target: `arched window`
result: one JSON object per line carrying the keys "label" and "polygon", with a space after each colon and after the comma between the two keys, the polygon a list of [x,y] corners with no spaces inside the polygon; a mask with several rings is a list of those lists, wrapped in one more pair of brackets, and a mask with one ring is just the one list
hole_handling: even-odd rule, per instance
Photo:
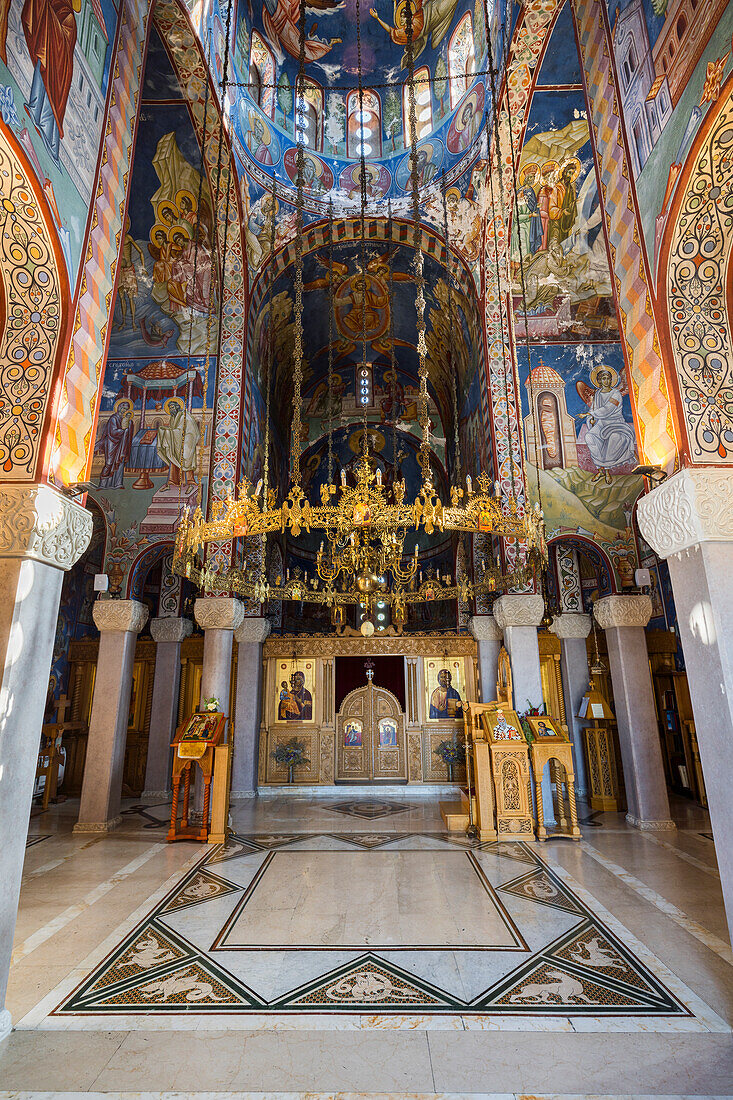
{"label": "arched window", "polygon": [[[414,77],[415,109],[416,117],[416,136],[418,140],[432,131],[432,106],[430,88],[430,72],[426,66],[415,70]],[[405,147],[410,148],[412,135],[410,131],[409,110],[409,86],[407,82],[403,87],[403,132],[405,136]]]}
{"label": "arched window", "polygon": [[251,39],[249,73],[250,89],[251,98],[269,118],[274,118],[275,96],[275,64],[273,55],[257,31],[253,30]]}
{"label": "arched window", "polygon": [[363,90],[361,109],[358,90],[351,90],[347,99],[347,157],[357,159],[363,154],[368,159],[382,156],[382,145],[381,103],[378,95],[370,90]]}
{"label": "arched window", "polygon": [[303,94],[296,97],[295,123],[296,139],[315,151],[320,152],[323,146],[323,130],[324,96],[322,88],[313,80],[306,78],[304,83]]}
{"label": "arched window", "polygon": [[473,33],[470,13],[466,13],[457,26],[451,38],[448,50],[448,59],[450,98],[451,109],[453,109],[471,85],[476,66]]}

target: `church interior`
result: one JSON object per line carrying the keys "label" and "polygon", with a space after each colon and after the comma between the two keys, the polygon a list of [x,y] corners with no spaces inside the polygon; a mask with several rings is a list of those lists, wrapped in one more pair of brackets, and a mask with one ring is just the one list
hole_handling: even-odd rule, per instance
{"label": "church interior", "polygon": [[733,5],[724,0],[371,0],[79,0],[0,1],[0,1099],[75,1096],[733,1097],[733,588]]}

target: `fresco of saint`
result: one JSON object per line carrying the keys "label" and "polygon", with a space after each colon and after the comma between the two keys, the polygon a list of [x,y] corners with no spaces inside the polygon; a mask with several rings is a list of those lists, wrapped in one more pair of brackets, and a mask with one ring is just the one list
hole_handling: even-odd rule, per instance
{"label": "fresco of saint", "polygon": [[578,392],[588,407],[588,412],[580,415],[586,418],[587,428],[583,442],[588,448],[591,459],[598,471],[591,480],[597,482],[603,478],[606,484],[611,484],[610,469],[632,463],[636,457],[636,443],[634,426],[626,421],[623,411],[623,397],[618,373],[612,368],[602,364],[595,368],[590,375],[592,388],[579,381],[576,385]]}

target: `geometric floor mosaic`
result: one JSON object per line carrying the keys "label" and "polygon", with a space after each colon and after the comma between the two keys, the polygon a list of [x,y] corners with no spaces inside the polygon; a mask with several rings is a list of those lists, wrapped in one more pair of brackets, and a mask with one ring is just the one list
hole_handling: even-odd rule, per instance
{"label": "geometric floor mosaic", "polygon": [[327,810],[349,816],[370,820],[392,816],[416,808],[413,803],[402,803],[394,801],[360,799],[323,806]]}
{"label": "geometric floor mosaic", "polygon": [[484,1026],[539,1026],[550,1018],[591,1021],[636,1020],[647,1030],[717,1029],[717,1017],[593,900],[540,857],[537,846],[523,843],[482,843],[442,833],[277,833],[231,835],[225,845],[207,852],[172,888],[45,1017],[121,1019],[129,1029],[150,1015],[213,1017],[240,1015],[396,1016],[401,1018],[453,1016],[486,1021]]}

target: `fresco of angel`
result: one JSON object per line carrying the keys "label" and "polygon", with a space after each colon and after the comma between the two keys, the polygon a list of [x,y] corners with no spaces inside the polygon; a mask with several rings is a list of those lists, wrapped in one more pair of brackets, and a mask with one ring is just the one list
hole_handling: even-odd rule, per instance
{"label": "fresco of angel", "polygon": [[[298,0],[265,0],[262,9],[263,26],[267,37],[274,49],[283,57],[280,45],[294,58],[299,59],[299,21],[300,5]],[[314,22],[306,34],[305,43],[305,62],[309,63],[320,59],[342,40],[339,38],[323,39],[316,36],[317,24]],[[345,0],[307,0],[307,11],[325,14],[332,14],[343,7]]]}
{"label": "fresco of angel", "polygon": [[579,443],[584,443],[588,448],[591,459],[597,471],[591,480],[595,484],[603,479],[606,484],[611,484],[610,470],[635,462],[637,453],[634,426],[626,421],[623,411],[623,396],[627,389],[616,370],[605,364],[599,364],[590,373],[591,387],[582,381],[576,383],[577,392],[588,408],[588,412],[580,414],[586,421],[584,438],[579,436]]}
{"label": "fresco of angel", "polygon": [[[418,59],[428,45],[428,39],[432,36],[431,47],[436,50],[449,30],[459,0],[414,0],[412,20],[414,49],[414,59]],[[370,8],[370,13],[387,33],[395,44],[406,46],[408,42],[406,0],[398,0],[394,6],[394,25],[391,26],[382,19],[374,8]],[[404,69],[409,68],[405,52],[400,65]]]}

